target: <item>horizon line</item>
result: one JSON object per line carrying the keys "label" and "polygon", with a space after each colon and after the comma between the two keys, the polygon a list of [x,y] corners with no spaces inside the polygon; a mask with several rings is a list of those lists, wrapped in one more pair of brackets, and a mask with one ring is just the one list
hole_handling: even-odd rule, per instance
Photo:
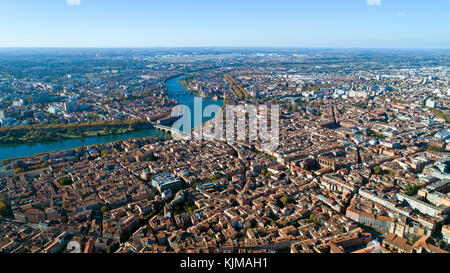
{"label": "horizon line", "polygon": [[450,50],[450,48],[428,47],[418,48],[410,47],[341,47],[333,47],[311,46],[0,46],[0,49],[181,49],[185,48],[204,49],[210,48],[225,49],[331,49],[354,50]]}

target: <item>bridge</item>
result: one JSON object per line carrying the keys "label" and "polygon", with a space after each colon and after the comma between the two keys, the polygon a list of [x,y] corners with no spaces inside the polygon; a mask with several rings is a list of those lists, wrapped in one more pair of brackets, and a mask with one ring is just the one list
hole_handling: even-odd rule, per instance
{"label": "bridge", "polygon": [[153,124],[153,128],[169,133],[171,133],[173,137],[174,136],[180,139],[190,140],[191,139],[191,135],[189,134],[187,134],[179,130],[175,129],[171,127],[155,124]]}

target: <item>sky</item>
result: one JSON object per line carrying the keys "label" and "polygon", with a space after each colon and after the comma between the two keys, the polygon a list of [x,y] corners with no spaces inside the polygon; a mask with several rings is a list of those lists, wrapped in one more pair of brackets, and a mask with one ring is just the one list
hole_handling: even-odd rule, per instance
{"label": "sky", "polygon": [[0,47],[308,47],[331,48],[428,48],[450,49],[450,0],[14,0],[0,0]]}

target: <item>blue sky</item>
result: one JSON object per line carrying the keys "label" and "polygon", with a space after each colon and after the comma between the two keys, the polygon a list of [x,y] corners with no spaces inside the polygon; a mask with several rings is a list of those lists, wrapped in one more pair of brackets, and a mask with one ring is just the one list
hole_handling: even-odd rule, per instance
{"label": "blue sky", "polygon": [[450,1],[446,0],[228,0],[221,1],[216,0],[0,0],[0,47],[174,47],[191,46],[322,47],[368,48],[450,48]]}

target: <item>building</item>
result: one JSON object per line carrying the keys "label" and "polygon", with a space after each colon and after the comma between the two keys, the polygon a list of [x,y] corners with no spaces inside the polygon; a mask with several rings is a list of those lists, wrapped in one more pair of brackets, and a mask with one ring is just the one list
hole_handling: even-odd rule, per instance
{"label": "building", "polygon": [[53,105],[49,107],[47,111],[52,114],[56,114],[60,112],[61,112],[61,111],[60,107],[56,106],[53,106]]}
{"label": "building", "polygon": [[48,92],[44,92],[42,93],[37,93],[33,94],[31,100],[32,98],[32,103],[42,103],[51,102],[52,100],[52,98]]}
{"label": "building", "polygon": [[436,102],[434,100],[428,99],[427,99],[425,103],[426,106],[430,108],[435,108],[436,106]]}
{"label": "building", "polygon": [[341,166],[341,164],[336,160],[330,157],[324,156],[319,156],[317,160],[321,167],[324,168],[331,168],[335,171],[339,169]]}
{"label": "building", "polygon": [[450,198],[448,194],[450,190],[450,180],[446,179],[445,180],[441,180],[436,182],[429,185],[423,189],[420,190],[418,194],[422,197],[429,201],[432,205],[439,207],[439,206],[448,207],[450,206]]}
{"label": "building", "polygon": [[14,118],[7,117],[5,118],[1,118],[0,121],[2,127],[5,127],[13,125],[16,121]]}
{"label": "building", "polygon": [[152,186],[157,189],[160,193],[162,193],[169,190],[173,192],[175,192],[181,189],[182,187],[182,182],[179,178],[174,175],[170,173],[163,173],[153,176],[152,181]]}
{"label": "building", "polygon": [[427,227],[422,226],[420,223],[407,223],[407,219],[405,218],[404,218],[395,219],[392,223],[390,227],[389,232],[397,235],[401,237],[411,236],[415,238],[420,237],[421,237],[427,234],[431,234],[432,228],[431,229]]}
{"label": "building", "polygon": [[394,220],[393,218],[385,216],[375,215],[371,213],[357,211],[357,210],[351,208],[347,208],[346,213],[346,217],[364,225],[376,228],[380,228],[385,230],[389,230]]}
{"label": "building", "polygon": [[372,240],[370,233],[366,232],[362,228],[358,228],[353,230],[347,234],[333,239],[328,242],[328,244],[330,247],[330,253],[345,253],[346,250],[364,247]]}
{"label": "building", "polygon": [[76,112],[78,110],[78,106],[76,102],[71,101],[69,102],[64,103],[64,111],[68,113]]}
{"label": "building", "polygon": [[413,245],[409,243],[407,239],[392,233],[389,233],[383,241],[382,246],[387,250],[391,252],[398,253],[449,253],[446,251],[441,249],[435,245],[435,241],[429,236],[423,236],[415,243]]}
{"label": "building", "polygon": [[414,209],[415,209],[424,214],[433,217],[437,217],[446,213],[450,211],[450,207],[444,206],[446,205],[441,205],[438,207],[432,205],[418,199],[419,198],[412,197],[402,193],[397,193],[397,196],[398,200],[409,206]]}
{"label": "building", "polygon": [[442,253],[440,254],[448,253],[447,251],[443,250],[436,246],[434,245],[436,244],[434,240],[428,235],[421,238],[414,244],[413,249],[414,247],[414,252],[419,253]]}
{"label": "building", "polygon": [[442,235],[444,240],[449,244],[450,244],[450,226],[446,225],[445,224],[442,228]]}
{"label": "building", "polygon": [[389,233],[384,240],[383,239],[382,245],[385,249],[391,252],[398,253],[412,253],[413,248],[412,245],[408,244],[408,240],[395,234],[391,233]]}

